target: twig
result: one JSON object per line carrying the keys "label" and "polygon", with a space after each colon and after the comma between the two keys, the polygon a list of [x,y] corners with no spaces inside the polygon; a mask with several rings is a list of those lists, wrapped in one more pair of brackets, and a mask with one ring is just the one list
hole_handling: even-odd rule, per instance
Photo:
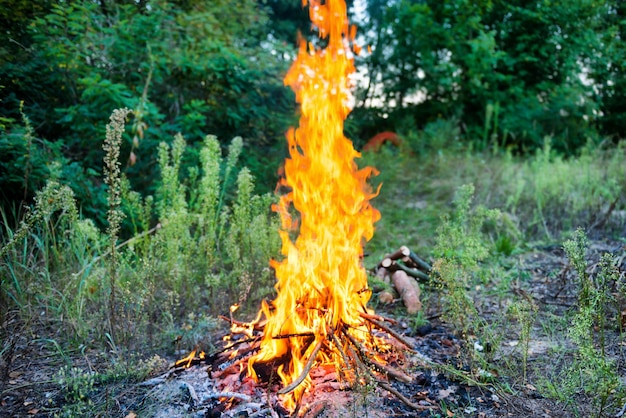
{"label": "twig", "polygon": [[383,323],[371,318],[363,317],[377,327],[383,330],[394,337],[408,348],[410,352],[414,353],[415,352],[412,347],[412,344],[402,336],[392,329]]}
{"label": "twig", "polygon": [[303,410],[300,416],[303,418],[316,418],[329,406],[329,402],[325,400],[319,401],[314,403],[308,407]]}
{"label": "twig", "polygon": [[407,406],[413,409],[422,411],[435,408],[435,406],[429,406],[421,405],[414,403],[386,382],[378,382],[378,386],[383,389],[386,390],[394,395]]}
{"label": "twig", "polygon": [[337,337],[333,332],[331,335],[331,337],[340,354],[347,368],[349,366],[349,362],[348,358],[342,348],[341,343]]}
{"label": "twig", "polygon": [[183,358],[176,361],[172,367],[173,368],[183,367],[184,368],[189,368],[192,364],[196,364],[204,358],[203,353],[197,358],[195,357],[197,350],[197,349],[192,351],[189,355]]}
{"label": "twig", "polygon": [[377,371],[385,373],[386,375],[404,383],[411,383],[413,379],[409,376],[388,366],[384,365],[373,360],[366,355],[363,351],[361,347],[355,339],[346,331],[344,331],[344,334],[356,349],[362,362],[366,363],[367,366],[370,366],[377,370]]}
{"label": "twig", "polygon": [[214,393],[210,393],[207,395],[205,395],[205,399],[226,398],[237,398],[247,403],[251,402],[251,397],[245,394],[238,393],[234,392],[216,392]]}
{"label": "twig", "polygon": [[289,385],[285,387],[278,391],[279,394],[284,394],[289,393],[296,389],[308,375],[313,364],[316,358],[318,353],[322,346],[322,340],[320,339],[314,349],[312,353],[307,362],[303,371],[297,379]]}
{"label": "twig", "polygon": [[223,320],[231,324],[231,325],[235,325],[244,327],[248,326],[253,325],[253,330],[257,330],[258,331],[263,330],[263,329],[265,325],[265,321],[261,322],[248,322],[240,321],[230,318],[227,317],[223,315],[218,315],[218,318]]}
{"label": "twig", "polygon": [[310,332],[307,332],[303,333],[298,333],[286,334],[278,335],[271,338],[275,339],[287,339],[295,337],[314,337],[315,335],[314,333]]}
{"label": "twig", "polygon": [[367,319],[371,319],[379,321],[388,322],[392,324],[397,324],[398,322],[394,319],[385,317],[378,315],[371,314],[363,312],[359,312],[359,314],[362,318]]}

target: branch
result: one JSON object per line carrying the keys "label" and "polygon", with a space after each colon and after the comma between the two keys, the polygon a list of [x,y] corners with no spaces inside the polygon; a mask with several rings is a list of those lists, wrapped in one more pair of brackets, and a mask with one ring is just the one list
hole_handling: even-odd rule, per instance
{"label": "branch", "polygon": [[410,352],[415,353],[412,347],[412,344],[401,335],[389,327],[382,323],[374,319],[365,317],[364,318],[380,329],[390,334],[391,335],[408,348]]}
{"label": "branch", "polygon": [[427,406],[421,405],[414,403],[407,398],[389,384],[385,382],[378,382],[378,386],[383,389],[386,390],[394,395],[406,405],[411,408],[417,410],[421,410],[421,411],[435,408],[435,406]]}
{"label": "branch", "polygon": [[316,358],[318,353],[322,346],[322,340],[320,339],[314,349],[312,353],[307,362],[303,371],[297,379],[289,385],[285,387],[278,391],[279,394],[284,394],[289,393],[296,389],[308,375]]}

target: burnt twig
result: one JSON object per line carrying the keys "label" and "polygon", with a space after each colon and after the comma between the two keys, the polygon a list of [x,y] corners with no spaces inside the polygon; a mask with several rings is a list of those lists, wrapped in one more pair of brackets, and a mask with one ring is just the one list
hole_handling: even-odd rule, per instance
{"label": "burnt twig", "polygon": [[289,385],[285,387],[278,391],[279,394],[284,394],[289,393],[296,389],[308,375],[315,360],[320,349],[321,349],[323,341],[320,339],[314,349],[312,353],[307,362],[303,371],[297,379]]}
{"label": "burnt twig", "polygon": [[401,401],[410,408],[421,411],[435,408],[435,406],[428,406],[420,405],[415,403],[410,400],[389,384],[385,382],[378,382],[378,386],[383,389],[391,393],[397,397]]}

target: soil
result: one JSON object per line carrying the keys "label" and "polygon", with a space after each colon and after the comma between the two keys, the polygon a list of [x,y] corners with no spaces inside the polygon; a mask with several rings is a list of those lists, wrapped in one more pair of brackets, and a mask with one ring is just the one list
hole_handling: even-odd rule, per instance
{"label": "soil", "polygon": [[[508,259],[508,269],[517,275],[507,283],[505,290],[478,288],[471,291],[482,318],[492,324],[509,324],[500,330],[497,348],[471,335],[460,337],[450,325],[441,321],[442,315],[433,297],[424,304],[428,309],[423,316],[430,319],[427,325],[413,326],[407,318],[398,315],[399,307],[380,308],[377,313],[398,319],[394,329],[410,340],[416,353],[406,351],[402,369],[413,378],[411,384],[393,383],[394,389],[421,408],[413,410],[393,394],[367,381],[350,386],[342,383],[331,370],[312,369],[314,388],[305,395],[298,415],[306,417],[432,417],[557,417],[590,416],[598,413],[596,398],[580,390],[569,399],[558,399],[559,387],[550,387],[573,361],[576,349],[567,338],[568,320],[576,309],[577,297],[575,274],[562,249],[555,246],[534,249]],[[68,399],[68,389],[60,386],[57,377],[62,366],[70,365],[83,373],[81,383],[90,382],[84,376],[105,367],[110,358],[107,354],[86,351],[69,353],[55,349],[45,336],[46,329],[33,336],[24,330],[32,329],[9,315],[3,325],[2,361],[0,365],[0,417],[94,416],[132,417],[289,417],[275,395],[278,386],[257,385],[243,373],[210,378],[206,364],[197,364],[187,368],[169,368],[176,359],[154,359],[153,374],[142,381],[134,381],[123,373],[106,381],[96,381],[82,391],[74,389],[74,398]],[[511,300],[521,297],[533,302],[539,308],[528,347],[526,380],[522,378],[523,358],[519,324],[505,320]],[[624,302],[617,296],[615,307],[606,315],[606,355],[614,361],[624,384],[626,357],[623,348],[625,343],[619,331]],[[591,243],[588,254],[589,273],[595,273],[601,253],[610,252],[616,257],[621,281],[626,273],[626,249],[623,242],[595,240]],[[602,412],[603,416],[621,417],[626,409],[619,399],[611,399]],[[435,290],[425,287],[424,294],[434,295]],[[67,407],[73,402],[84,406],[73,409]],[[480,369],[481,364],[492,365],[490,370]],[[482,363],[476,359],[490,359]]]}

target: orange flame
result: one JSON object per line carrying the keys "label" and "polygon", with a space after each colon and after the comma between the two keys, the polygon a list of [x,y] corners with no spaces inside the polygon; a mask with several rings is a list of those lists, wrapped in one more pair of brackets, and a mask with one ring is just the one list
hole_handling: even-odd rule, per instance
{"label": "orange flame", "polygon": [[[341,351],[334,348],[330,334],[344,325],[352,329],[351,333],[366,332],[358,313],[363,312],[370,295],[365,271],[360,262],[364,240],[369,240],[374,232],[374,223],[381,215],[368,201],[375,196],[365,182],[376,171],[370,167],[359,170],[354,160],[361,156],[343,134],[344,121],[350,111],[351,87],[349,76],[355,72],[350,45],[355,35],[355,28],[349,28],[346,5],[343,0],[308,0],[311,20],[328,44],[323,50],[301,40],[298,56],[284,80],[296,92],[296,99],[301,105],[299,128],[290,130],[287,135],[290,157],[285,162],[285,178],[279,183],[291,191],[282,196],[274,209],[279,212],[282,224],[281,236],[283,260],[270,262],[277,275],[277,297],[272,304],[264,303],[262,309],[267,319],[260,352],[248,362],[248,372],[257,379],[254,363],[277,363],[277,372],[286,387],[294,382],[304,371],[307,360],[325,343],[318,357],[319,362],[342,365]],[[292,408],[310,383],[308,376],[285,401],[285,407]],[[294,243],[289,235],[295,232],[299,233]],[[294,217],[292,208],[300,213]]]}

